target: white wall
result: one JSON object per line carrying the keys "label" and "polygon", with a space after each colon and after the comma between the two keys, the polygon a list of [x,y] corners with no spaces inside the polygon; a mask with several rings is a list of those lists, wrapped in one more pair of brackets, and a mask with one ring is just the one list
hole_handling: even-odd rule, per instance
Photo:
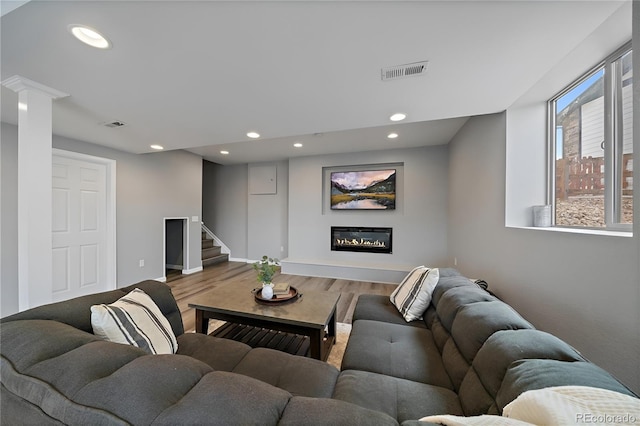
{"label": "white wall", "polygon": [[[12,126],[2,123],[1,127],[0,142],[1,159],[0,178],[0,204],[2,212],[0,226],[0,241],[1,247],[0,272],[0,315],[16,312],[18,305],[18,258],[17,253],[18,233],[17,229],[18,217],[17,209],[18,193],[17,178],[18,174],[17,163],[18,147],[17,143],[18,135],[18,130],[16,126]],[[3,283],[16,283],[16,285],[7,285]]]}
{"label": "white wall", "polygon": [[457,257],[459,270],[467,276],[486,279],[490,288],[538,328],[556,335],[575,347],[585,356],[618,377],[636,392],[640,391],[640,372],[638,368],[640,349],[639,317],[640,293],[638,234],[631,238],[553,232],[505,227],[504,205],[506,145],[506,122],[505,113],[470,119],[450,144],[449,250],[450,260]]}
{"label": "white wall", "polygon": [[[354,265],[380,267],[384,269],[399,267],[406,269],[420,264],[437,265],[446,260],[447,248],[447,199],[448,195],[447,168],[447,146],[436,146],[411,149],[393,150],[334,155],[304,157],[291,159],[289,165],[289,260],[295,262],[311,261],[318,264],[339,265],[344,262]],[[333,167],[366,165],[391,164],[398,165],[396,210],[385,211],[338,211],[329,209],[329,169]],[[393,227],[393,254],[334,252],[330,250],[330,226]]]}
{"label": "white wall", "polygon": [[544,76],[507,110],[506,127],[507,138],[506,151],[506,222],[508,226],[521,227],[532,226],[533,220],[531,206],[547,203],[546,172],[547,156],[547,101],[627,42],[631,38],[632,24],[631,16],[632,6],[630,2],[621,7],[561,61],[551,67],[548,73]]}
{"label": "white wall", "polygon": [[[117,285],[121,287],[146,279],[156,279],[164,276],[163,239],[165,217],[200,217],[202,194],[202,161],[200,157],[183,151],[136,155],[53,135],[53,147],[57,148],[116,160],[117,272]],[[15,267],[11,258],[5,266],[4,259],[17,245],[17,237],[3,231],[16,226],[11,220],[17,221],[11,200],[14,195],[15,180],[5,179],[3,166],[2,218],[3,222],[2,247],[3,261],[1,289],[3,298],[1,315],[5,316],[17,311],[17,304],[12,303],[17,291],[17,261]],[[17,127],[2,123],[2,163],[16,161],[17,151]],[[200,224],[189,221],[189,269],[201,268]],[[140,259],[145,260],[145,267],[139,267]],[[5,185],[9,190],[5,192]],[[14,151],[16,156],[11,156]]]}

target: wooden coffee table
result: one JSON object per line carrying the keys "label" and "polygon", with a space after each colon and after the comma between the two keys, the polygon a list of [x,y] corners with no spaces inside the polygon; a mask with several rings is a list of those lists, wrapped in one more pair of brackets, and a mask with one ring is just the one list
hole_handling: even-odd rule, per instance
{"label": "wooden coffee table", "polygon": [[237,282],[221,286],[190,300],[189,307],[195,308],[196,317],[195,322],[195,331],[207,335],[209,319],[216,319],[229,322],[306,336],[310,338],[309,356],[324,361],[328,358],[330,349],[336,339],[336,307],[341,294],[321,291],[305,291],[300,298],[278,304],[257,303],[252,290],[257,287],[255,283]]}

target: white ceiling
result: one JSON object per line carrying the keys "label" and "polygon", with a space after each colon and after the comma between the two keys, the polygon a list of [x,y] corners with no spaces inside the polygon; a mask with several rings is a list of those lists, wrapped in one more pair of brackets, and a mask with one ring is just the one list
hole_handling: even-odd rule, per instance
{"label": "white ceiling", "polygon": [[[504,111],[625,2],[609,1],[284,1],[230,2],[208,1],[31,1],[1,16],[1,80],[19,75],[71,95],[54,102],[54,133],[134,153],[151,152],[150,144],[161,144],[167,149],[187,149],[221,165],[274,160],[295,156],[446,144],[470,116]],[[67,26],[78,22],[98,29],[112,41],[114,48],[102,51],[83,45],[68,33]],[[425,60],[430,61],[426,75],[381,82],[380,68]],[[17,124],[17,94],[2,87],[2,121]],[[409,115],[402,124],[392,124],[388,117],[399,110]],[[102,124],[116,120],[127,123],[123,128],[107,128]],[[245,134],[253,129],[263,136],[258,140],[249,140]],[[391,130],[400,135],[395,141],[385,138]],[[292,143],[303,142],[303,148],[294,149]],[[222,148],[231,152],[226,157],[219,153]]]}

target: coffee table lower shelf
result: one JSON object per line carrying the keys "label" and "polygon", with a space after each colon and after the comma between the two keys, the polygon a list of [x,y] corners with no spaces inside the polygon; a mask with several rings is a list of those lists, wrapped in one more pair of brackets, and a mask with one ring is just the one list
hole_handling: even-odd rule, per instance
{"label": "coffee table lower shelf", "polygon": [[[295,334],[278,331],[252,326],[227,322],[223,325],[219,327],[210,334],[216,337],[230,339],[244,343],[254,348],[260,347],[274,349],[295,355],[304,356],[309,356],[310,342],[309,337]],[[327,353],[333,342],[331,338],[323,338],[323,344],[327,346]]]}

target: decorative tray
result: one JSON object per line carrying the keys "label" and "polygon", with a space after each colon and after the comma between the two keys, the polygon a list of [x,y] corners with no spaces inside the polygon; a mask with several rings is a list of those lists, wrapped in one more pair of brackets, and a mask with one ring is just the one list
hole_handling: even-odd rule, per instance
{"label": "decorative tray", "polygon": [[288,294],[274,294],[271,299],[266,299],[262,297],[262,288],[254,289],[253,291],[255,299],[258,303],[271,304],[277,304],[282,303],[296,299],[302,296],[294,286],[290,286]]}

